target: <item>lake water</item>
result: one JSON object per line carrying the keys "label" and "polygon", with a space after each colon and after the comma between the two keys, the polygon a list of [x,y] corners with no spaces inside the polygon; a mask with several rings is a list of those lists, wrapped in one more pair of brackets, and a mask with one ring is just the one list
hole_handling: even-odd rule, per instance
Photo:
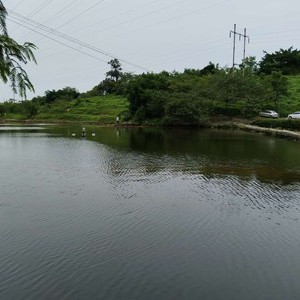
{"label": "lake water", "polygon": [[125,129],[86,127],[86,138],[80,137],[81,127],[41,126],[0,126],[0,299],[10,300],[25,299],[147,299],[151,300],[200,299],[260,299],[264,300],[300,299],[300,143],[266,136],[236,131],[214,130],[153,129]]}

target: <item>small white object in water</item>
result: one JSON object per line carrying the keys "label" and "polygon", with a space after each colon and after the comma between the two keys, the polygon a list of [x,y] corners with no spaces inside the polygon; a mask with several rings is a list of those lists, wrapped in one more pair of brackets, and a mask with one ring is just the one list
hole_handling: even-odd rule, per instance
{"label": "small white object in water", "polygon": [[96,136],[96,134],[94,133],[92,133],[92,136]]}
{"label": "small white object in water", "polygon": [[77,134],[73,133],[72,132],[72,136],[75,136]]}

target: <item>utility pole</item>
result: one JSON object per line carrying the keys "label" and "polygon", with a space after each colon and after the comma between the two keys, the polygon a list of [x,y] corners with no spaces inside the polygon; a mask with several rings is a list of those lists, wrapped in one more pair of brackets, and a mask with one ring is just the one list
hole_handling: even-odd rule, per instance
{"label": "utility pole", "polygon": [[246,49],[246,41],[248,38],[248,44],[250,41],[250,37],[246,35],[246,28],[244,28],[244,33],[243,37],[244,41],[243,56],[243,62],[244,62],[246,55],[245,57]]}
{"label": "utility pole", "polygon": [[248,44],[250,40],[249,36],[246,35],[246,28],[244,28],[244,34],[238,33],[236,30],[236,24],[234,24],[234,30],[231,30],[230,33],[230,38],[232,34],[233,36],[233,56],[232,71],[233,71],[236,64],[235,63],[236,42],[236,36],[239,36],[239,40],[241,40],[242,36],[244,40],[243,55],[243,61],[245,60],[246,46],[246,41],[248,38]]}
{"label": "utility pole", "polygon": [[233,60],[232,67],[232,71],[234,70],[235,62],[235,53],[236,35],[237,35],[236,28],[236,24],[234,24],[234,28],[233,32],[231,29],[230,34],[230,38],[232,33],[233,35]]}

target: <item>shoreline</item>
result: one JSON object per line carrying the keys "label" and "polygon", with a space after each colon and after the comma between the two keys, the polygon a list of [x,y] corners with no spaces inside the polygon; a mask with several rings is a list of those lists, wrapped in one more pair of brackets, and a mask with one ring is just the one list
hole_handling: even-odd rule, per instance
{"label": "shoreline", "polygon": [[[292,131],[278,128],[274,128],[260,127],[252,124],[247,120],[237,119],[239,120],[209,122],[206,126],[198,127],[200,128],[223,129],[229,129],[240,130],[268,135],[296,140],[300,140],[300,131]],[[80,121],[58,120],[30,120],[0,119],[0,125],[20,124],[39,125],[41,124],[46,125],[66,125],[70,124],[83,125],[92,125],[104,127],[127,128],[139,128],[154,127],[177,128],[187,127],[197,128],[193,126],[155,126],[131,124],[100,123],[95,121]]]}
{"label": "shoreline", "polygon": [[255,125],[239,124],[235,124],[237,128],[245,131],[249,131],[258,133],[262,133],[266,135],[270,135],[278,137],[291,139],[296,140],[300,140],[300,132],[298,131],[292,131],[283,129],[273,128],[260,127]]}

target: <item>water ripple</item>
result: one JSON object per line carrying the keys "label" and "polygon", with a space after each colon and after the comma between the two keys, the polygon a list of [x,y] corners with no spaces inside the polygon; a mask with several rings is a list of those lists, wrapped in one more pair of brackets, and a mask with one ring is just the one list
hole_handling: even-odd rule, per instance
{"label": "water ripple", "polygon": [[[0,298],[7,299],[174,299],[209,299],[212,294],[232,300],[232,286],[237,290],[236,295],[250,295],[257,299],[262,299],[260,292],[274,291],[275,299],[294,298],[281,296],[287,281],[291,292],[298,289],[300,232],[299,211],[299,182],[284,180],[290,171],[279,174],[278,168],[270,180],[263,180],[260,162],[255,160],[252,165],[239,161],[232,165],[216,155],[213,163],[205,152],[189,154],[173,151],[168,153],[121,150],[88,140],[40,137],[37,144],[27,140],[7,139],[7,149],[2,166],[6,171],[6,184],[0,181],[2,194],[5,198],[0,206]],[[15,168],[9,168],[14,162],[18,162]],[[298,176],[295,170],[293,180]]]}

